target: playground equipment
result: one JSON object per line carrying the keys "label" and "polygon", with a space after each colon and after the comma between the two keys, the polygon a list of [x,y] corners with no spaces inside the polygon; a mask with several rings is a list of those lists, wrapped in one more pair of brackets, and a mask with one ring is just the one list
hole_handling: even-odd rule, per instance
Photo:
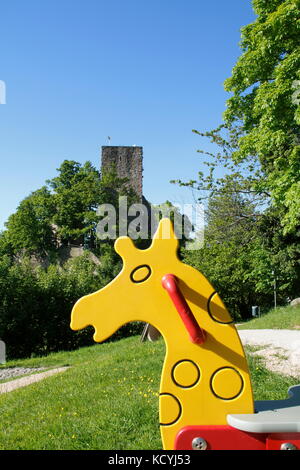
{"label": "playground equipment", "polygon": [[165,450],[213,449],[300,449],[300,385],[289,389],[290,398],[286,400],[254,402],[248,365],[238,333],[228,312],[220,298],[208,281],[200,272],[180,261],[177,256],[178,242],[169,219],[162,219],[150,247],[145,250],[138,250],[129,237],[121,237],[116,240],[115,250],[123,258],[123,268],[117,277],[103,289],[82,298],[75,304],[71,317],[71,329],[78,330],[90,325],[95,328],[94,341],[101,342],[108,338],[124,324],[133,321],[141,321],[151,324],[161,332],[166,344],[166,354],[162,372],[159,401],[160,425],[163,446]]}

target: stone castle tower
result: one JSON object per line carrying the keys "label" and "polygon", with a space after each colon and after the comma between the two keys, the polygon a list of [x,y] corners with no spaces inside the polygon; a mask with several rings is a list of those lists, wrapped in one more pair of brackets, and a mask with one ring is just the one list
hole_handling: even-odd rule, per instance
{"label": "stone castle tower", "polygon": [[142,200],[143,194],[143,147],[129,146],[102,146],[102,154],[101,171],[102,171],[112,166],[115,166],[117,173],[120,178],[128,178],[129,184],[137,194],[140,200]]}

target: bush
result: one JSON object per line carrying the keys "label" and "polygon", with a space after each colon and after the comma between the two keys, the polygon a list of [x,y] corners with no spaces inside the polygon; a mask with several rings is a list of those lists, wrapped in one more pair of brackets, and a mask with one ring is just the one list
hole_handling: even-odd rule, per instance
{"label": "bush", "polygon": [[[84,346],[93,344],[93,328],[89,327],[82,331],[75,332],[70,329],[70,316],[73,305],[81,297],[101,288],[109,282],[117,268],[117,264],[107,263],[98,267],[89,259],[88,252],[82,256],[69,261],[62,267],[58,265],[51,265],[46,269],[33,267],[28,259],[24,259],[19,263],[15,264],[6,256],[0,257],[0,338],[5,342],[8,359],[19,358],[42,355],[61,350],[72,350]],[[134,324],[126,326],[115,335],[114,340],[140,332],[140,326]]]}

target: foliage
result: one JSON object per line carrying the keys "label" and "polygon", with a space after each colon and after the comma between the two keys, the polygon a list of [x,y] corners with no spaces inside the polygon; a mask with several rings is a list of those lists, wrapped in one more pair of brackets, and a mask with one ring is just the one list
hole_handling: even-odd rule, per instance
{"label": "foliage", "polygon": [[[218,128],[204,133],[194,130],[196,134],[210,139],[213,144],[219,147],[216,153],[197,151],[207,159],[202,163],[208,168],[208,172],[199,171],[197,179],[186,182],[179,180],[171,182],[184,186],[190,187],[197,192],[198,198],[206,207],[206,216],[204,234],[204,245],[200,250],[192,251],[183,251],[183,259],[194,266],[205,275],[218,291],[234,319],[247,318],[251,313],[251,305],[268,305],[272,300],[271,296],[272,288],[272,264],[269,250],[265,248],[262,234],[260,230],[262,219],[261,207],[268,207],[268,195],[263,192],[258,193],[252,189],[253,179],[258,177],[260,169],[237,163],[232,161],[232,153],[237,147],[239,130],[222,125]],[[260,284],[264,278],[264,286]]]}
{"label": "foliage", "polygon": [[95,283],[95,278],[91,272],[92,266],[78,266],[75,271],[72,265],[67,269],[62,269],[52,264],[46,271],[41,268],[33,268],[29,260],[24,259],[21,263],[10,263],[7,258],[2,258],[0,262],[0,277],[1,281],[0,288],[0,336],[7,346],[8,357],[25,357],[34,354],[45,354],[51,351],[56,351],[61,348],[71,349],[81,344],[86,344],[86,338],[82,335],[73,335],[69,328],[71,307],[80,296],[90,292],[91,285]]}
{"label": "foliage", "polygon": [[276,294],[278,304],[286,304],[288,300],[299,295],[299,286],[300,272],[299,259],[300,249],[297,237],[292,235],[282,235],[278,218],[272,209],[267,209],[264,213],[258,212],[254,203],[242,194],[227,191],[225,186],[224,191],[210,196],[208,207],[204,241],[204,247],[198,251],[183,251],[184,260],[204,273],[220,294],[235,319],[246,318],[251,315],[251,306],[259,305],[264,312],[274,303],[274,285],[276,281]]}
{"label": "foliage", "polygon": [[95,215],[97,204],[100,201],[101,187],[100,173],[88,162],[81,166],[78,162],[70,161],[64,161],[58,170],[59,174],[58,176],[47,182],[52,191],[52,194],[55,207],[55,211],[52,221],[57,228],[57,236],[65,243],[72,240],[75,240],[86,233],[93,228],[93,224],[96,223]]}
{"label": "foliage", "polygon": [[[208,278],[220,295],[235,320],[248,317],[251,312],[251,305],[269,304],[272,292],[271,270],[267,256],[263,259],[259,256],[258,251],[261,247],[261,239],[253,205],[239,195],[225,193],[221,195],[211,196],[208,206],[204,245],[199,251],[184,251],[184,260],[198,269]],[[265,269],[269,283],[267,290],[258,285],[261,277],[261,272],[253,273],[253,266],[257,261],[260,257],[260,270]]]}
{"label": "foliage", "polygon": [[179,180],[172,182],[198,190],[199,200],[207,204],[208,217],[205,232],[205,247],[198,252],[185,252],[185,258],[204,272],[221,293],[235,317],[249,315],[251,302],[266,308],[273,304],[272,296],[276,278],[277,301],[284,305],[288,299],[299,295],[300,277],[299,249],[300,225],[300,99],[300,75],[300,0],[252,0],[257,17],[253,23],[242,28],[242,53],[233,69],[231,77],[225,81],[225,89],[232,94],[227,103],[223,124],[208,132],[192,131],[203,137],[208,138],[216,151],[197,151],[206,159],[202,162],[207,171],[199,171],[197,178],[187,182]]}
{"label": "foliage", "polygon": [[49,189],[45,187],[33,192],[21,202],[16,212],[10,216],[6,224],[7,230],[5,234],[5,238],[10,245],[14,252],[21,252],[25,249],[29,253],[38,253],[43,256],[55,247],[55,243],[53,231],[50,223],[54,213],[54,202]]}
{"label": "foliage", "polygon": [[73,240],[84,235],[91,234],[94,239],[95,237],[96,226],[100,218],[97,213],[98,206],[102,204],[110,204],[117,209],[119,204],[119,196],[127,196],[132,203],[136,198],[132,190],[127,186],[128,180],[125,178],[119,178],[117,174],[116,169],[112,167],[101,175],[88,161],[82,167],[79,163],[72,161],[64,161],[59,170],[59,176],[48,181],[49,186],[52,188],[55,205],[55,213],[53,219],[54,224],[57,226],[57,235],[65,242]]}
{"label": "foliage", "polygon": [[[52,264],[46,270],[40,267],[33,267],[31,261],[25,258],[18,263],[12,263],[8,256],[0,257],[0,338],[6,343],[8,357],[13,358],[29,357],[33,355],[44,355],[54,351],[75,349],[80,346],[94,343],[90,327],[81,332],[75,332],[70,329],[70,316],[73,305],[81,297],[104,287],[116,268],[107,262],[97,268],[87,252],[83,256],[70,260],[62,267]],[[123,329],[118,338],[139,332],[141,326],[135,325]]]}
{"label": "foliage", "polygon": [[100,178],[100,174],[89,161],[83,164],[70,160],[65,160],[58,169],[58,175],[52,179],[47,181],[45,186],[33,192],[20,203],[15,213],[10,216],[6,224],[6,230],[3,235],[2,243],[14,253],[18,255],[34,255],[42,257],[46,257],[56,252],[58,246],[80,241],[83,245],[84,237],[88,237],[91,248],[96,248],[96,226],[100,218],[97,213],[97,206],[109,203],[118,208],[118,197],[125,194],[131,202],[137,197],[127,186],[127,179],[118,177],[114,168],[110,169]]}
{"label": "foliage", "polygon": [[240,127],[241,134],[238,140],[238,148],[232,155],[233,160],[238,162],[247,160],[258,161],[264,173],[264,178],[259,179],[253,187],[269,193],[275,205],[282,210],[282,223],[286,232],[295,231],[300,221],[300,102],[295,97],[295,84],[300,77],[300,0],[252,0],[257,17],[253,23],[242,28],[242,53],[232,71],[232,76],[225,81],[225,89],[233,94],[228,100],[224,118],[227,125]]}

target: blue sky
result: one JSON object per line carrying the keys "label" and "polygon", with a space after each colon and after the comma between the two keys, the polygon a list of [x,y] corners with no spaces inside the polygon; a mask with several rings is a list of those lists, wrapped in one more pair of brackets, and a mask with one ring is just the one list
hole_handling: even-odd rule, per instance
{"label": "blue sky", "polygon": [[0,105],[0,150],[1,172],[0,199],[0,229],[22,199],[56,175],[56,170],[65,158],[83,163],[88,160],[100,168],[100,150],[102,145],[138,145],[144,147],[144,195],[153,203],[171,202],[188,203],[194,198],[190,191],[170,184],[171,179],[195,179],[199,170],[203,169],[197,148],[209,149],[208,143],[192,133],[192,129],[207,131],[220,124],[228,95],[224,90],[223,83],[230,73],[239,55],[240,28],[255,19],[250,0],[216,0],[210,2],[199,0],[27,0],[5,0],[1,5],[0,54],[0,79],[6,83],[6,104]]}

